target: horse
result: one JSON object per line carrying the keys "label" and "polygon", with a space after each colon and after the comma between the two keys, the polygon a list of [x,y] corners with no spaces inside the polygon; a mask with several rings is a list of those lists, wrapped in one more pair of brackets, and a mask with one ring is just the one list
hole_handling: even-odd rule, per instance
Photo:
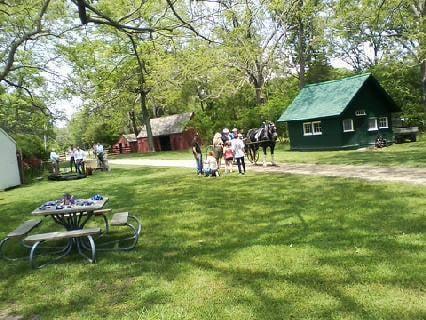
{"label": "horse", "polygon": [[274,157],[274,151],[278,135],[277,133],[277,129],[274,123],[270,121],[265,121],[260,128],[256,128],[250,129],[247,133],[246,141],[249,143],[248,148],[251,148],[254,155],[256,153],[260,146],[262,147],[264,156],[263,157],[263,166],[266,167],[266,162],[267,148],[270,147],[272,165],[276,165]]}

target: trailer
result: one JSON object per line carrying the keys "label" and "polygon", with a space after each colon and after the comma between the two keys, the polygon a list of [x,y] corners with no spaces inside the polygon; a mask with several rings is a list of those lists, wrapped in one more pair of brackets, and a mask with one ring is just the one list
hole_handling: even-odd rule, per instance
{"label": "trailer", "polygon": [[411,140],[409,141],[414,142],[417,140],[417,136],[419,132],[419,128],[417,127],[394,127],[393,130],[395,138],[395,143],[402,143],[406,141],[407,140]]}

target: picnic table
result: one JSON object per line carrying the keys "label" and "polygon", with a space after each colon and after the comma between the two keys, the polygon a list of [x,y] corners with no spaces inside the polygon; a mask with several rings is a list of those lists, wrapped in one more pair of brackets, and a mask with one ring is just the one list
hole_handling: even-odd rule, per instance
{"label": "picnic table", "polygon": [[[67,230],[63,232],[51,232],[27,237],[24,241],[31,244],[30,262],[33,267],[35,267],[34,259],[37,247],[42,243],[48,241],[67,240],[66,246],[57,248],[59,255],[55,260],[57,260],[71,253],[73,248],[76,248],[79,254],[84,257],[92,263],[94,263],[96,250],[94,241],[92,235],[99,235],[101,232],[100,228],[83,229],[87,222],[95,215],[95,211],[102,209],[108,200],[108,198],[103,198],[99,200],[89,199],[77,199],[68,204],[64,204],[62,200],[50,201],[44,204],[32,212],[32,216],[49,216],[58,224],[63,226]],[[85,250],[91,252],[91,256],[87,256],[84,252]]]}
{"label": "picnic table", "polygon": [[62,204],[60,200],[56,201],[51,201],[32,211],[32,215],[37,216],[50,216],[56,223],[64,226],[67,231],[78,230],[82,229],[89,220],[94,216],[94,212],[103,208],[109,199],[107,197],[100,200],[84,199],[79,199],[75,200],[74,204],[66,205]]}
{"label": "picnic table", "polygon": [[[27,235],[42,222],[39,219],[27,221],[12,232],[10,232],[6,238],[0,241],[0,256],[10,260],[15,260],[20,258],[8,258],[4,253],[5,244],[11,239],[22,239],[21,244],[25,247],[31,249],[29,257],[30,263],[33,268],[41,268],[48,263],[36,266],[35,259],[36,253],[40,246],[43,250],[48,249],[49,253],[57,255],[53,261],[58,260],[65,256],[69,255],[75,247],[81,256],[85,257],[89,262],[94,263],[96,258],[96,250],[98,246],[95,242],[94,237],[99,240],[104,234],[99,227],[94,227],[86,228],[85,226],[92,217],[101,216],[105,219],[105,228],[106,234],[109,234],[109,225],[116,227],[126,227],[131,229],[131,235],[127,237],[113,238],[100,244],[102,251],[119,250],[130,250],[136,247],[142,228],[142,225],[136,217],[126,212],[119,212],[114,214],[109,223],[106,214],[112,210],[103,208],[108,201],[108,198],[97,195],[90,199],[75,199],[67,194],[60,200],[46,202],[38,208],[31,212],[33,216],[38,216],[51,217],[54,222],[64,227],[65,231],[57,231]],[[66,240],[66,244],[58,245],[51,247],[42,246],[45,242]],[[84,253],[88,251],[92,253],[89,256]]]}

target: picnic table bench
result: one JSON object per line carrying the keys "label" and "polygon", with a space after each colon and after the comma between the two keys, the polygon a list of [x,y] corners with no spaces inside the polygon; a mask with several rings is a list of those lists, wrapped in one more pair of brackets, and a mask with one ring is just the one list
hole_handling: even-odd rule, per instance
{"label": "picnic table bench", "polygon": [[[47,264],[45,264],[37,267],[34,261],[36,250],[39,245],[47,241],[53,241],[60,240],[69,239],[68,245],[64,248],[58,251],[63,254],[53,260],[58,260],[66,255],[70,252],[72,248],[74,243],[76,244],[79,254],[86,258],[90,263],[95,263],[96,259],[96,247],[92,235],[98,235],[102,232],[100,228],[88,228],[86,229],[74,230],[70,231],[56,232],[51,232],[39,234],[32,235],[25,238],[23,242],[31,244],[30,263],[33,268],[41,268]],[[91,257],[89,257],[82,251],[90,249],[79,238],[87,238],[89,242],[90,246],[91,253]]]}
{"label": "picnic table bench", "polygon": [[13,261],[21,258],[17,257],[19,258],[12,258],[7,256],[3,251],[7,242],[12,239],[16,239],[23,238],[35,228],[41,224],[41,220],[39,219],[35,219],[37,220],[29,220],[23,223],[14,230],[7,235],[6,238],[0,241],[0,257],[2,257],[8,260],[9,260]]}
{"label": "picnic table bench", "polygon": [[[138,241],[142,228],[142,226],[138,219],[127,212],[118,212],[120,213],[115,213],[112,217],[110,221],[110,226],[125,226],[129,227],[132,231],[132,236],[124,239],[110,241],[102,244],[104,246],[113,243],[117,244],[117,248],[114,250],[129,250],[134,249]],[[120,247],[120,243],[125,242],[129,242],[127,241],[132,241],[130,245],[126,247]],[[101,248],[98,250],[110,250],[112,249]]]}

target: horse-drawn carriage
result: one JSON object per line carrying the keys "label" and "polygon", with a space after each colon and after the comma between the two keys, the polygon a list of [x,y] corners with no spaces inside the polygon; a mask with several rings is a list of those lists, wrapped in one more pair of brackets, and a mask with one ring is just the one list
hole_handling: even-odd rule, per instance
{"label": "horse-drawn carriage", "polygon": [[[247,158],[252,164],[256,164],[259,160],[259,148],[262,147],[264,155],[263,160],[263,165],[266,166],[266,151],[268,147],[270,147],[272,164],[275,165],[274,154],[274,150],[277,139],[277,131],[276,127],[274,123],[269,121],[265,121],[260,128],[255,128],[248,130],[247,135],[243,139],[245,146],[245,153]],[[208,145],[206,152],[206,156],[210,151],[214,151],[213,145]]]}
{"label": "horse-drawn carriage", "polygon": [[244,139],[245,148],[245,152],[248,160],[253,164],[257,164],[259,157],[259,147],[263,148],[263,166],[266,166],[266,160],[267,148],[270,147],[272,165],[275,165],[274,152],[275,147],[278,135],[276,127],[274,123],[269,121],[265,121],[260,128],[250,129]]}

